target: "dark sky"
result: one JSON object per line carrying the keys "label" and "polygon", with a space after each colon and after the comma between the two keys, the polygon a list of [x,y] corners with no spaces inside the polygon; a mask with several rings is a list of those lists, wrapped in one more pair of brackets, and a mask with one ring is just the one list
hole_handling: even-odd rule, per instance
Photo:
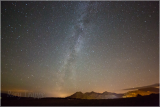
{"label": "dark sky", "polygon": [[159,1],[152,2],[140,1],[132,2],[128,1],[118,2],[113,1],[93,2],[64,1],[57,2],[49,1],[45,2],[45,1],[40,2],[36,1],[32,2],[27,1],[25,2],[20,1],[16,2],[10,1],[7,2],[1,1],[1,43],[2,41],[1,50],[1,85],[2,91],[6,91],[10,90],[14,92],[38,92],[45,93],[45,96],[62,97],[72,94],[78,91],[85,92],[95,91],[96,92],[102,92],[106,91],[119,93],[123,91],[123,89],[138,87],[159,83]]}

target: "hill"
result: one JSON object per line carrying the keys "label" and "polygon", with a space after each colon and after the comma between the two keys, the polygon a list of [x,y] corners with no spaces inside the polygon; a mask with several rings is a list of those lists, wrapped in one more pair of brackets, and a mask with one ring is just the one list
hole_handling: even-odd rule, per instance
{"label": "hill", "polygon": [[106,92],[101,93],[97,93],[93,91],[92,92],[88,92],[84,93],[80,92],[77,92],[72,95],[67,97],[67,98],[71,98],[84,99],[109,99],[122,98],[123,94],[118,94],[105,91]]}

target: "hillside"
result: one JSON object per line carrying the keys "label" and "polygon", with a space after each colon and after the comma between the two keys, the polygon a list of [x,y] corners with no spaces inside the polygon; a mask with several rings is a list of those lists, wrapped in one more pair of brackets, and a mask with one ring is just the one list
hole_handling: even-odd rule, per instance
{"label": "hillside", "polygon": [[71,98],[84,99],[109,99],[122,98],[123,94],[118,94],[105,91],[106,92],[101,93],[97,93],[92,91],[93,92],[88,92],[84,93],[80,92],[77,92],[72,95],[67,97],[67,98]]}

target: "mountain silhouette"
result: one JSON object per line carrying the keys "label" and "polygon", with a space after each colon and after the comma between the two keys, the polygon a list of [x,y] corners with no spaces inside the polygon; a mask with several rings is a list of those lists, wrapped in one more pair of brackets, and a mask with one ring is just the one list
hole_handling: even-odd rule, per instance
{"label": "mountain silhouette", "polygon": [[77,92],[72,95],[66,98],[71,98],[84,99],[111,99],[118,98],[122,98],[123,94],[118,94],[105,91],[106,92],[101,93],[97,93],[93,91],[92,92],[88,92],[84,93],[80,92]]}

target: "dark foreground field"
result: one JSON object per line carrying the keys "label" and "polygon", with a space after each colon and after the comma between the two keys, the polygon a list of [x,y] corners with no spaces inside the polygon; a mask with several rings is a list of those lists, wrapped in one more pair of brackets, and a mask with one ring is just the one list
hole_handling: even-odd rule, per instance
{"label": "dark foreground field", "polygon": [[4,98],[2,97],[1,101],[1,105],[4,106],[159,106],[159,94],[153,94],[148,96],[143,96],[132,98],[128,98],[114,99],[110,99],[92,100],[86,100],[78,99],[60,98],[43,98],[39,99],[29,98]]}

